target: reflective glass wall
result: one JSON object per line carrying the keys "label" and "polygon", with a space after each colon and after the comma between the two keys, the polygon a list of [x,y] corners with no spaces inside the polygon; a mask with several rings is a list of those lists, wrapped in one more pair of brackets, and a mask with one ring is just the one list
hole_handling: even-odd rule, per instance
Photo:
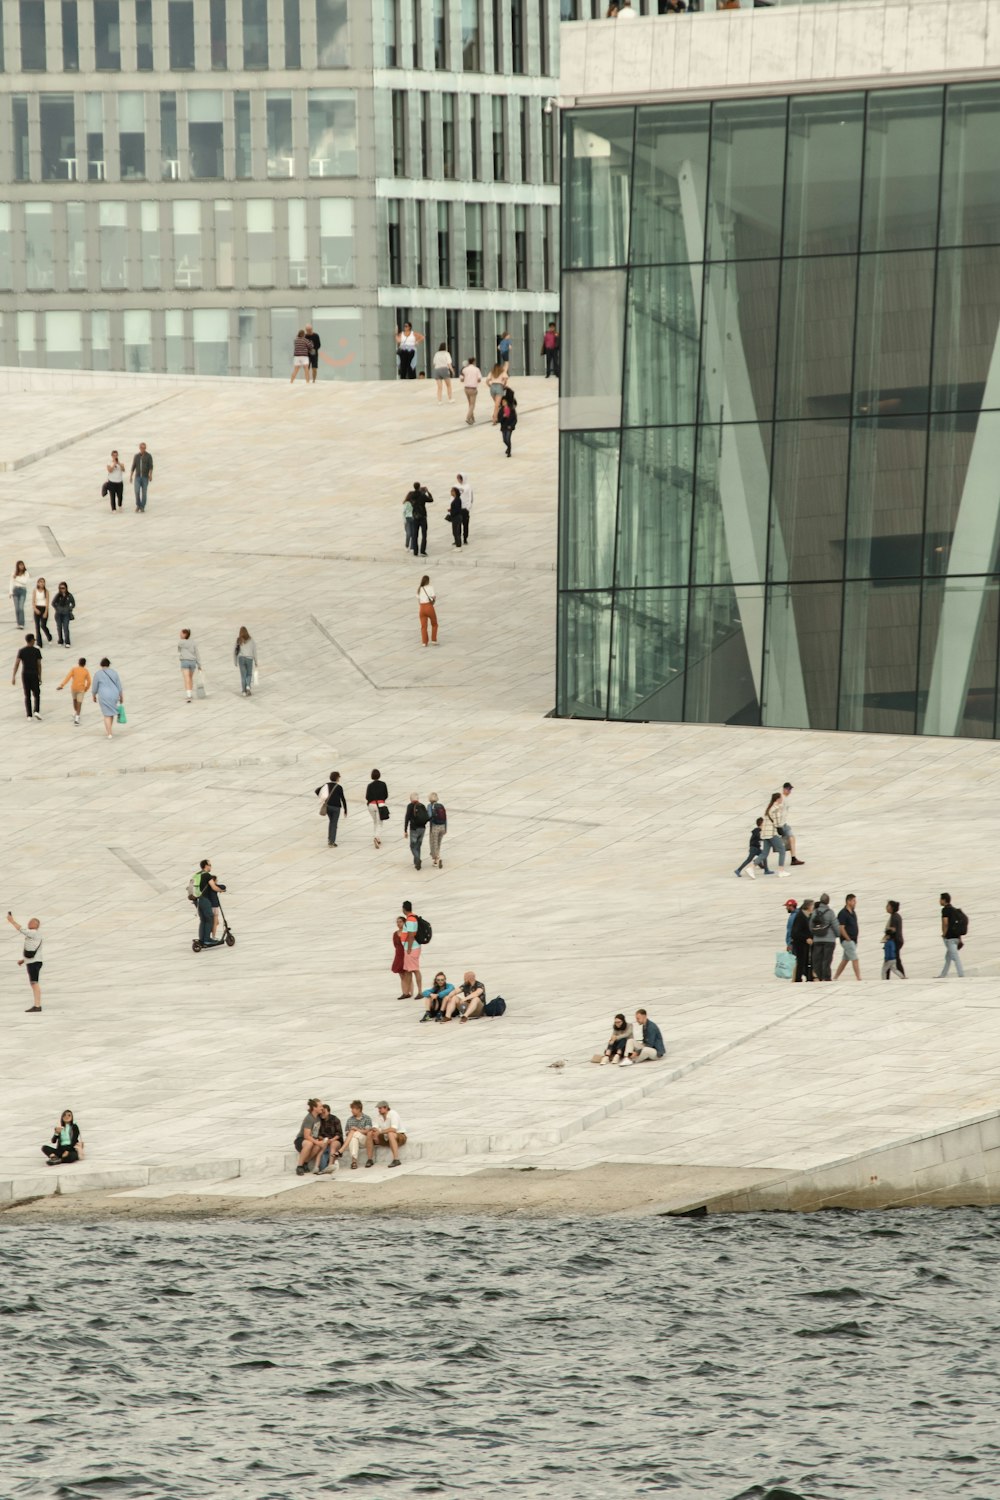
{"label": "reflective glass wall", "polygon": [[702,721],[996,737],[1000,562],[1000,175],[1000,81],[965,85],[573,111],[564,120],[558,713],[590,717]]}

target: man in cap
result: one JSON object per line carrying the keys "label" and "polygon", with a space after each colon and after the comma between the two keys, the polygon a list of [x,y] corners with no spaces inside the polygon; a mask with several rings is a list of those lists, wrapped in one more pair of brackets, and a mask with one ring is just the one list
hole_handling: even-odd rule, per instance
{"label": "man in cap", "polygon": [[388,1145],[393,1157],[388,1167],[393,1168],[401,1165],[398,1152],[398,1146],[406,1144],[407,1136],[397,1112],[391,1108],[387,1100],[381,1100],[377,1106],[377,1117],[373,1128],[367,1132],[366,1145],[367,1156],[366,1167],[374,1166],[374,1149],[380,1145]]}

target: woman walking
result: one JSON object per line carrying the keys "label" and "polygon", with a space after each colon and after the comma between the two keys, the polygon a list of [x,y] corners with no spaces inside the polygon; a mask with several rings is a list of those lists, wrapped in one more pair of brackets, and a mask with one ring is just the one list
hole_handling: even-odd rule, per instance
{"label": "woman walking", "polygon": [[886,903],[887,920],[883,936],[884,958],[882,969],[882,979],[889,980],[893,971],[905,980],[906,976],[901,959],[901,951],[904,944],[903,921],[900,912],[900,902],[891,900]]}
{"label": "woman walking", "polygon": [[[782,802],[781,792],[775,792],[771,796],[763,817],[762,828],[762,838],[763,870],[765,875],[775,874],[787,878],[791,873],[783,868],[786,857],[786,850],[783,837],[779,833],[782,815],[779,806]],[[768,869],[767,858],[772,851],[779,855],[779,868],[776,873]]]}
{"label": "woman walking", "polygon": [[396,338],[399,372],[399,379],[404,380],[416,380],[416,357],[418,345],[424,342],[424,335],[414,332],[410,323],[405,321],[401,332],[397,329]]}
{"label": "woman walking", "polygon": [[389,811],[387,805],[388,793],[386,783],[382,780],[380,770],[372,769],[370,781],[366,790],[365,798],[373,824],[374,832],[374,845],[376,849],[381,847],[380,831],[383,822],[389,819]]}
{"label": "woman walking", "polygon": [[507,457],[511,458],[511,442],[513,431],[518,422],[516,397],[513,390],[507,388],[500,402],[499,423]]}
{"label": "woman walking", "polygon": [[431,628],[431,642],[437,645],[438,624],[435,607],[436,595],[430,585],[429,575],[423,575],[417,593],[422,642],[425,648],[428,644],[428,623]]}
{"label": "woman walking", "polygon": [[473,425],[475,421],[475,410],[479,387],[483,382],[483,374],[476,364],[475,358],[470,356],[462,370],[462,382],[468,405],[466,421],[467,425]]}
{"label": "woman walking", "polygon": [[50,597],[44,576],[38,578],[33,595],[33,613],[35,625],[35,638],[39,650],[43,650],[42,639],[42,632],[51,644],[52,636],[48,626],[48,622],[50,607]]}
{"label": "woman walking", "polygon": [[118,450],[111,450],[111,462],[106,466],[108,477],[106,484],[112,512],[122,509],[124,481],[125,476],[123,467],[119,459]]}
{"label": "woman walking", "polygon": [[489,393],[494,402],[491,420],[492,425],[498,425],[501,400],[504,394],[507,384],[507,377],[502,364],[496,363],[490,372],[489,379]]}
{"label": "woman walking", "polygon": [[432,374],[437,390],[437,400],[440,405],[442,398],[442,386],[446,390],[448,403],[453,400],[451,382],[455,375],[453,361],[446,344],[442,343],[434,354],[432,362]]}
{"label": "woman walking", "polygon": [[48,1159],[48,1166],[56,1166],[75,1163],[82,1157],[84,1148],[79,1129],[75,1122],[72,1110],[67,1109],[62,1112],[59,1123],[54,1127],[50,1145],[42,1145],[41,1150]]}
{"label": "woman walking", "polygon": [[331,771],[328,782],[315,789],[315,795],[324,797],[321,803],[321,812],[325,812],[328,819],[328,846],[337,847],[337,828],[341,811],[346,819],[347,813],[346,797],[340,784],[340,772]]}
{"label": "woman walking", "polygon": [[256,645],[245,626],[240,626],[234,649],[234,659],[240,673],[242,696],[252,696],[253,681],[258,662]]}
{"label": "woman walking", "polygon": [[57,630],[57,643],[69,648],[71,644],[70,633],[70,623],[74,617],[75,605],[75,597],[69,592],[67,583],[63,580],[58,586],[56,595],[52,598],[52,608],[56,618]]}
{"label": "woman walking", "polygon": [[27,596],[31,586],[31,578],[23,561],[18,559],[10,579],[9,594],[14,606],[15,614],[15,621],[17,628],[23,630],[25,626],[25,617],[24,608]]}
{"label": "woman walking", "polygon": [[293,345],[293,368],[289,383],[293,383],[301,370],[305,372],[305,383],[309,384],[309,368],[312,346],[305,333],[304,328],[297,331]]}
{"label": "woman walking", "polygon": [[93,701],[98,704],[104,720],[107,740],[113,738],[113,725],[117,717],[119,705],[123,705],[123,690],[120,677],[112,667],[109,658],[102,658],[98,672],[93,677],[92,690]]}
{"label": "woman walking", "polygon": [[447,831],[447,812],[444,804],[439,801],[437,792],[432,791],[429,795],[429,801],[427,805],[430,852],[433,865],[443,869],[443,860],[441,856],[441,842]]}
{"label": "woman walking", "polygon": [[177,648],[186,692],[186,701],[191,704],[193,695],[194,681],[194,672],[201,669],[200,655],[198,648],[191,638],[191,630],[186,628],[181,630]]}
{"label": "woman walking", "polygon": [[395,930],[392,935],[394,952],[391,968],[391,972],[398,976],[401,991],[399,998],[409,998],[412,994],[412,977],[404,974],[404,944],[405,922],[402,916],[396,918]]}

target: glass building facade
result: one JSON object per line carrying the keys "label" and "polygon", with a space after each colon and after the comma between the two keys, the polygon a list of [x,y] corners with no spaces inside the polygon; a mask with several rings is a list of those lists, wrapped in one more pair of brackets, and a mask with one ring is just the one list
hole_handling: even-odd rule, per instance
{"label": "glass building facade", "polygon": [[562,360],[557,712],[564,715],[994,737],[1000,732],[997,685],[1000,620],[1000,81],[570,110],[563,121]]}

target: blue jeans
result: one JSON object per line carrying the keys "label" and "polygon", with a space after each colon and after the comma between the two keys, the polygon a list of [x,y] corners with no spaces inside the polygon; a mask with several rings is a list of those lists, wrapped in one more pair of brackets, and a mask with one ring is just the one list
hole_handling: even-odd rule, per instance
{"label": "blue jeans", "polygon": [[24,608],[27,591],[25,588],[14,587],[12,591],[16,623],[19,628],[23,629],[25,626],[25,619]]}
{"label": "blue jeans", "polygon": [[946,976],[951,965],[954,964],[958,977],[964,977],[964,971],[958,948],[958,938],[944,938],[946,954],[944,967],[939,977]]}
{"label": "blue jeans", "polygon": [[252,689],[253,683],[253,678],[254,662],[252,658],[242,656],[238,656],[237,660],[240,673],[242,689],[246,691]]}
{"label": "blue jeans", "polygon": [[787,852],[782,838],[776,835],[770,838],[763,838],[761,851],[763,869],[768,873],[767,859],[770,852],[776,852],[779,857],[779,866],[784,866]]}
{"label": "blue jeans", "polygon": [[332,845],[336,843],[337,831],[341,807],[339,803],[335,806],[329,806],[327,814],[328,818],[328,843]]}
{"label": "blue jeans", "polygon": [[134,477],[134,491],[137,508],[144,511],[146,507],[149,477],[136,474]]}
{"label": "blue jeans", "polygon": [[745,859],[736,870],[736,874],[740,874],[745,867],[760,857],[762,852],[755,847],[751,846]]}
{"label": "blue jeans", "polygon": [[409,843],[415,869],[420,867],[421,854],[421,850],[425,829],[424,827],[415,827],[411,824],[409,832]]}
{"label": "blue jeans", "polygon": [[212,935],[213,908],[210,900],[203,896],[198,899],[199,928],[198,939],[202,944],[210,942]]}

